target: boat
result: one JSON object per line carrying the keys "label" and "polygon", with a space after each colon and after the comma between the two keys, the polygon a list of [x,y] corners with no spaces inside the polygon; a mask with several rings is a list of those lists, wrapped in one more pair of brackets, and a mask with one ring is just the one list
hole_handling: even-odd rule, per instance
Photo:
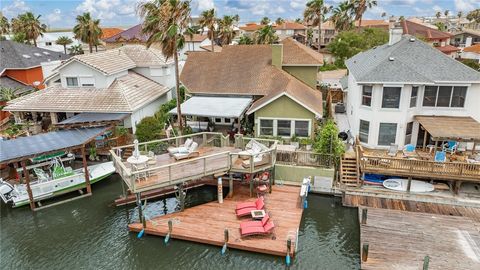
{"label": "boat", "polygon": [[364,183],[365,184],[378,186],[382,186],[385,179],[386,181],[387,177],[388,176],[377,174],[365,174],[362,179]]}
{"label": "boat", "polygon": [[[58,156],[51,158],[50,174],[41,169],[40,166],[45,166],[45,162],[35,165],[29,167],[38,178],[34,181],[30,182],[30,185],[34,201],[38,201],[54,197],[73,191],[81,189],[86,187],[84,169],[82,168],[73,170],[72,168],[63,165],[63,160]],[[26,184],[21,184],[13,185],[0,178],[0,197],[4,203],[11,203],[14,208],[26,205],[30,203]],[[90,178],[90,183],[93,184],[106,178],[115,172],[115,168],[112,161],[88,166],[87,168]]]}
{"label": "boat", "polygon": [[[383,186],[388,189],[399,191],[407,191],[408,181],[407,179],[395,178],[390,178],[383,181]],[[434,191],[434,186],[431,184],[424,181],[416,180],[411,180],[411,183],[410,192],[419,193],[429,192]]]}

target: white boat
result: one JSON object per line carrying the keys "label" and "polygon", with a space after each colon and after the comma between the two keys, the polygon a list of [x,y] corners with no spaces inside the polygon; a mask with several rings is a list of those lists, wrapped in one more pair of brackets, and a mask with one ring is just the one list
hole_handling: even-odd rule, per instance
{"label": "white boat", "polygon": [[[38,168],[32,168],[37,176],[36,181],[32,181],[30,184],[34,201],[39,201],[73,191],[86,187],[84,172],[83,168],[74,170],[70,167],[64,167],[60,159],[56,159],[50,176],[42,170]],[[0,178],[0,198],[6,203],[12,203],[13,207],[17,207],[29,204],[29,199],[26,184],[12,185]],[[104,179],[115,172],[115,168],[112,161],[93,165],[87,167],[90,178],[90,183],[92,184]]]}
{"label": "white boat", "polygon": [[[383,186],[388,189],[399,191],[407,191],[408,184],[408,180],[406,179],[395,178],[391,178],[384,181],[383,182]],[[434,190],[434,186],[431,184],[424,181],[416,180],[411,180],[411,183],[410,192],[419,193],[430,192]]]}

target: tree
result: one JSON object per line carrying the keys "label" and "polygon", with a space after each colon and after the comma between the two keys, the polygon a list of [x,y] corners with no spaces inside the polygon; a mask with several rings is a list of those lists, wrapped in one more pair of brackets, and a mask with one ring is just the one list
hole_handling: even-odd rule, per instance
{"label": "tree", "polygon": [[83,42],[88,44],[90,53],[93,53],[93,46],[99,43],[99,40],[102,35],[102,30],[100,27],[100,20],[92,18],[89,12],[86,12],[81,15],[77,15],[76,20],[77,24],[74,26],[73,31],[75,35],[75,38],[80,40]]}
{"label": "tree", "polygon": [[241,36],[240,36],[238,44],[241,45],[249,45],[253,44],[253,41],[249,36],[243,35]]}
{"label": "tree", "polygon": [[477,71],[480,71],[480,65],[476,60],[470,59],[461,59],[460,62],[462,62],[464,64]]}
{"label": "tree", "polygon": [[74,42],[68,37],[66,36],[61,36],[54,42],[58,45],[62,45],[64,48],[64,53],[67,54],[67,50],[66,46]]}
{"label": "tree", "polygon": [[157,41],[160,45],[163,55],[168,58],[173,57],[175,64],[175,82],[177,102],[177,115],[180,134],[183,130],[183,121],[181,112],[179,68],[178,52],[185,46],[185,34],[192,36],[193,32],[188,26],[190,19],[190,1],[178,0],[156,0],[152,1],[141,2],[138,7],[139,14],[144,20],[142,27],[142,32],[148,35],[147,44],[147,48]]}
{"label": "tree", "polygon": [[338,137],[339,132],[337,127],[335,123],[332,119],[327,119],[325,123],[320,127],[320,132],[316,135],[314,145],[313,145],[315,152],[323,154],[330,154],[337,158],[341,156],[345,151],[345,146],[342,141]]}
{"label": "tree", "polygon": [[4,101],[7,102],[15,99],[19,97],[20,95],[20,91],[23,89],[16,87],[18,88],[13,88],[2,86],[0,86],[0,101]]}
{"label": "tree", "polygon": [[278,17],[275,22],[276,25],[282,25],[285,21],[283,18],[279,17]]}
{"label": "tree", "polygon": [[381,17],[383,18],[387,16],[387,13],[386,12],[382,12]]}
{"label": "tree", "polygon": [[295,21],[296,23],[300,23],[303,24],[303,20],[300,18],[296,18]]}
{"label": "tree", "polygon": [[310,1],[306,3],[306,7],[304,11],[304,20],[318,27],[319,38],[318,39],[318,45],[317,50],[320,51],[323,38],[323,34],[322,31],[321,26],[324,21],[324,16],[331,10],[331,6],[325,6],[323,0],[310,0]]}
{"label": "tree", "polygon": [[19,43],[31,44],[30,43],[30,42],[27,38],[26,34],[23,32],[18,32],[13,34],[12,41]]}
{"label": "tree", "polygon": [[223,18],[218,21],[219,30],[219,36],[220,42],[222,46],[231,44],[232,40],[235,38],[236,33],[234,28],[236,24],[237,24],[239,20],[239,16],[237,15],[232,16],[230,15],[225,15]]}
{"label": "tree", "polygon": [[441,16],[441,12],[439,11],[437,11],[435,15],[438,20]]}
{"label": "tree", "polygon": [[405,17],[403,15],[399,17],[399,21],[402,21],[400,22],[405,21]]}
{"label": "tree", "polygon": [[362,22],[363,14],[365,13],[367,9],[371,9],[372,7],[377,6],[377,1],[375,0],[351,0],[352,10],[355,16],[355,20],[356,20],[360,21],[358,26],[360,29]]}
{"label": "tree", "polygon": [[0,13],[0,36],[2,36],[8,34],[10,31],[10,24],[8,20],[5,16],[4,17],[1,11]]}
{"label": "tree", "polygon": [[17,18],[12,20],[12,26],[14,34],[24,33],[26,40],[32,40],[35,47],[37,47],[37,43],[36,41],[39,36],[43,36],[43,34],[46,30],[46,25],[42,24],[40,20],[41,15],[36,16],[31,12],[27,12],[17,16]]}
{"label": "tree", "polygon": [[270,20],[268,17],[263,17],[260,23],[262,25],[266,25],[270,24],[271,21]]}
{"label": "tree", "polygon": [[144,117],[136,126],[136,130],[135,135],[137,139],[141,142],[151,141],[157,139],[159,139],[162,132],[164,128],[164,126],[160,121],[160,120],[154,117]]}
{"label": "tree", "polygon": [[265,25],[265,26],[257,30],[254,34],[254,38],[255,44],[272,44],[278,41],[278,38],[272,25]]}
{"label": "tree", "polygon": [[445,18],[446,16],[447,20],[450,12],[449,10],[445,10],[444,12]]}
{"label": "tree", "polygon": [[341,31],[350,30],[353,26],[351,15],[352,6],[349,1],[345,1],[340,3],[337,7],[333,9],[333,13],[331,19],[337,31]]}
{"label": "tree", "polygon": [[442,22],[439,21],[434,24],[437,28],[437,29],[441,31],[445,31],[446,29],[446,25]]}
{"label": "tree", "polygon": [[311,46],[313,42],[313,30],[312,28],[308,28],[307,31],[306,37],[306,41],[308,46]]}
{"label": "tree", "polygon": [[73,45],[67,50],[69,50],[69,54],[74,55],[84,54],[84,52],[82,46],[79,44],[75,45]]}
{"label": "tree", "polygon": [[474,10],[469,12],[466,17],[469,21],[473,21],[477,23],[480,23],[480,9],[476,9]]}
{"label": "tree", "polygon": [[460,22],[460,21],[463,16],[463,12],[461,11],[460,10],[457,14],[458,20],[459,18],[459,24]]}
{"label": "tree", "polygon": [[211,52],[214,52],[214,47],[215,39],[214,34],[215,36],[215,28],[217,23],[217,19],[215,14],[215,10],[212,8],[213,9],[206,10],[201,13],[199,21],[199,24],[202,30],[202,35],[206,27],[208,30],[208,35],[211,41]]}

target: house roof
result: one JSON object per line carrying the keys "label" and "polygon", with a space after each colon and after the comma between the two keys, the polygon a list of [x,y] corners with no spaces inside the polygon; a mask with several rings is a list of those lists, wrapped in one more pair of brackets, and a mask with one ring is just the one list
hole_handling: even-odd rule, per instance
{"label": "house roof", "polygon": [[186,35],[185,36],[185,40],[188,42],[201,42],[208,38],[208,36],[207,35],[197,34],[193,34],[192,36]]}
{"label": "house roof", "polygon": [[275,25],[274,28],[276,30],[304,30],[307,28],[302,24],[296,22],[286,21],[285,22],[279,25]]}
{"label": "house roof", "polygon": [[60,60],[64,60],[72,57],[63,53],[40,48],[25,44],[18,43],[13,41],[4,40],[0,42],[0,75],[6,69],[26,69],[34,67],[40,66],[42,62],[46,62]]}
{"label": "house roof", "polygon": [[435,140],[457,140],[476,141],[480,141],[480,123],[474,119],[470,117],[439,116],[427,116],[419,115],[414,117],[431,135]]}
{"label": "house roof", "polygon": [[446,45],[444,46],[434,47],[437,49],[442,52],[447,54],[453,52],[459,51],[460,49],[454,46],[450,45]]}
{"label": "house roof", "polygon": [[429,84],[445,82],[480,82],[480,73],[442,53],[428,44],[417,39],[409,35],[404,35],[400,41],[390,46],[387,44],[373,48],[367,51],[359,53],[346,61],[346,65],[350,72],[359,83],[424,83]]}
{"label": "house roof", "polygon": [[128,40],[138,40],[142,42],[146,42],[148,38],[148,35],[143,34],[142,31],[142,25],[138,24],[121,32],[109,37],[103,40],[107,43],[113,43],[124,40],[130,41]]}
{"label": "house roof", "polygon": [[[207,51],[211,52],[211,45],[203,45],[205,46],[201,46],[199,47]],[[214,52],[221,52],[222,48],[221,46],[215,45],[214,46]]]}
{"label": "house roof", "polygon": [[287,38],[282,41],[284,51],[283,58],[283,64],[286,65],[319,65],[317,66],[323,65],[323,55],[317,52],[292,38]]}
{"label": "house roof", "polygon": [[429,40],[446,39],[451,38],[453,35],[449,33],[437,30],[429,27],[422,24],[419,24],[408,20],[404,20],[400,22],[403,29],[403,34],[408,34],[414,36],[420,36],[425,38]]}
{"label": "house roof", "polygon": [[27,85],[18,81],[6,76],[1,76],[0,79],[0,86],[9,88],[18,89],[19,89],[17,93],[22,94],[26,92],[35,90],[35,88],[33,86]]}
{"label": "house roof", "polygon": [[10,111],[27,111],[50,112],[86,112],[109,113],[130,113],[153,101],[170,90],[168,88],[133,71],[129,71],[127,75],[122,76],[118,78],[107,88],[101,89],[80,87],[82,88],[64,88],[59,84],[55,84],[47,88],[18,98],[7,103],[7,105],[3,110]]}
{"label": "house roof", "polygon": [[245,24],[245,26],[242,26],[238,27],[242,30],[247,31],[255,31],[263,27],[265,25],[261,25],[256,23],[249,23]]}
{"label": "house roof", "polygon": [[479,54],[480,54],[480,44],[478,44],[468,47],[464,48],[463,51],[464,52],[473,52]]}
{"label": "house roof", "polygon": [[117,28],[113,28],[105,27],[100,29],[102,29],[102,34],[101,39],[106,39],[113,36],[118,34],[124,31],[123,29]]}
{"label": "house roof", "polygon": [[[379,27],[388,28],[389,26],[389,22],[384,20],[367,20],[363,19],[361,23],[361,27]],[[356,21],[355,22],[355,26],[358,27],[360,23],[360,21],[358,20]]]}
{"label": "house roof", "polygon": [[464,28],[461,30],[463,31],[454,35],[466,34],[464,33],[475,36],[480,37],[480,31],[466,28]]}

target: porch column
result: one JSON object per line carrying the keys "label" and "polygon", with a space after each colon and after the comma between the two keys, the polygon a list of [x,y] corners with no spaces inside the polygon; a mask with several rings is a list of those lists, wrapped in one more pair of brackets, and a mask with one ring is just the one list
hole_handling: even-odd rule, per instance
{"label": "porch column", "polygon": [[427,130],[424,128],[423,127],[424,131],[423,146],[423,151],[425,151],[427,142],[427,138],[428,134]]}
{"label": "porch column", "polygon": [[22,122],[21,116],[20,112],[13,112],[14,119],[16,124],[18,124]]}
{"label": "porch column", "polygon": [[81,150],[82,160],[83,165],[84,169],[84,173],[85,181],[86,185],[87,193],[91,194],[92,193],[91,190],[90,177],[87,164],[85,150],[85,146],[83,146]]}
{"label": "porch column", "polygon": [[58,123],[58,118],[57,113],[53,112],[50,112],[50,116],[52,125],[54,125]]}
{"label": "porch column", "polygon": [[31,189],[30,182],[29,173],[26,167],[26,166],[24,159],[21,163],[23,172],[26,183],[28,196],[29,196],[29,201],[31,210],[34,210],[35,208],[35,204],[32,191]]}

